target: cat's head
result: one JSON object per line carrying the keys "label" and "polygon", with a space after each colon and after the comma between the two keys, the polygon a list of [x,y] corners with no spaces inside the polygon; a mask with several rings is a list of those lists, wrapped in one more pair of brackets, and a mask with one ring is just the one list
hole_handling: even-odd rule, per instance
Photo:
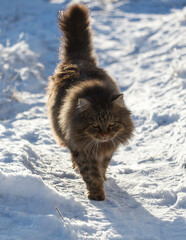
{"label": "cat's head", "polygon": [[100,143],[112,141],[114,145],[116,143],[120,143],[124,144],[131,137],[133,129],[133,125],[132,121],[130,117],[130,111],[126,107],[124,103],[123,94],[120,94],[112,96],[102,96],[98,94],[94,97],[82,97],[78,99],[77,107],[77,111],[73,119],[73,125],[74,131],[78,132],[79,135]]}

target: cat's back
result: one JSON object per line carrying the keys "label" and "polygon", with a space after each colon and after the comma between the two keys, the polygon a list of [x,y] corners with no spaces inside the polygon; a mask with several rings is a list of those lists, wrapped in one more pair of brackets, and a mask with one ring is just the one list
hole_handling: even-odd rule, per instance
{"label": "cat's back", "polygon": [[82,85],[85,89],[86,87],[86,83],[88,87],[92,81],[93,86],[97,81],[111,89],[115,92],[119,93],[119,89],[115,81],[109,76],[105,70],[94,65],[88,62],[82,61],[75,61],[71,64],[64,64],[60,63],[56,69],[54,75],[50,77],[50,80],[48,90],[49,98],[54,99],[56,103],[57,102],[63,103],[63,99],[66,97],[67,93],[71,91],[74,87],[78,85],[80,86]]}

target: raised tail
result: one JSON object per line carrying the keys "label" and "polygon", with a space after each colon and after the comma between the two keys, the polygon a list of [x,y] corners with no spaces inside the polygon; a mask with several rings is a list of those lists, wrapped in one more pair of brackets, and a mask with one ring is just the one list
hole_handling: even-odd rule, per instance
{"label": "raised tail", "polygon": [[96,58],[94,57],[92,43],[91,38],[92,40],[92,34],[90,26],[89,13],[89,11],[87,7],[81,4],[75,4],[71,6],[65,11],[64,12],[60,12],[58,22],[59,23],[59,27],[63,34],[63,37],[60,51],[59,56],[62,61],[71,63],[74,62],[78,60],[82,60],[90,62],[94,64],[96,64]]}

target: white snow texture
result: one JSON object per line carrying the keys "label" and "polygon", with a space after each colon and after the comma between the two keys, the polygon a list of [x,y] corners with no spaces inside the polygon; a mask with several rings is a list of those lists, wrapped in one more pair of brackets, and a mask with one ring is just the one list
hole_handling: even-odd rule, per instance
{"label": "white snow texture", "polygon": [[[0,0],[0,240],[67,240],[71,239],[114,240],[186,240],[186,232],[186,94],[186,0],[94,0],[78,1],[56,0],[34,0],[30,1],[20,0],[12,1]],[[91,11],[92,26],[94,31],[94,44],[100,66],[106,69],[117,81],[125,97],[126,104],[132,112],[132,116],[135,126],[134,136],[127,147],[120,147],[113,157],[107,173],[108,180],[105,185],[106,200],[102,202],[87,200],[85,185],[82,179],[71,167],[70,156],[67,150],[59,148],[55,142],[51,133],[46,113],[46,89],[48,76],[52,74],[58,62],[58,49],[60,34],[57,25],[57,19],[58,11],[66,9],[69,3],[81,2],[87,5]]]}

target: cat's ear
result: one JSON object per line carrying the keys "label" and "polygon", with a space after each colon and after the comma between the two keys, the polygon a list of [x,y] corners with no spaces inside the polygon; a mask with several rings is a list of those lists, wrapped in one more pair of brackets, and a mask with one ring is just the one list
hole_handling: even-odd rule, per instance
{"label": "cat's ear", "polygon": [[114,96],[112,100],[113,103],[121,107],[124,107],[124,95],[123,94],[119,94],[119,95]]}
{"label": "cat's ear", "polygon": [[86,110],[90,105],[90,103],[87,99],[83,98],[79,98],[78,101],[78,108],[82,111]]}

